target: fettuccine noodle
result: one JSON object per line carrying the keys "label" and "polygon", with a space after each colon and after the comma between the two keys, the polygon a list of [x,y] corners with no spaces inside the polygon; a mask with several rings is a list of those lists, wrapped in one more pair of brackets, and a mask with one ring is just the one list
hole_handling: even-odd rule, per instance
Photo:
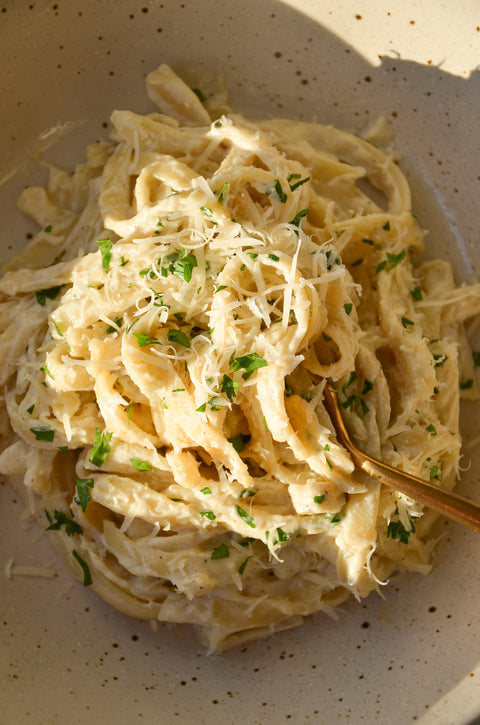
{"label": "fettuccine noodle", "polygon": [[25,189],[18,204],[42,229],[10,264],[0,283],[0,379],[9,423],[5,428],[0,473],[23,478],[30,508],[62,548],[73,574],[119,610],[143,619],[195,624],[209,649],[224,649],[301,623],[306,614],[334,610],[350,594],[363,598],[397,570],[429,572],[435,516],[413,501],[360,474],[338,442],[322,401],[325,378],[335,383],[347,423],[361,449],[395,467],[451,490],[459,464],[459,397],[476,397],[475,370],[462,322],[480,311],[480,285],[456,287],[449,264],[438,260],[414,265],[410,253],[422,250],[424,235],[412,213],[409,187],[392,154],[350,134],[327,126],[284,120],[249,121],[232,113],[218,97],[201,99],[164,64],[147,76],[147,92],[161,111],[145,115],[114,110],[111,139],[91,145],[73,175],[52,166],[47,187]]}

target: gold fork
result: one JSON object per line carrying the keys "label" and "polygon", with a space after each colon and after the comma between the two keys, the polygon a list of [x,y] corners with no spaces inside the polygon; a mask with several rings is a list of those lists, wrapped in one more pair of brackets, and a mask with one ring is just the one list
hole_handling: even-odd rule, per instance
{"label": "gold fork", "polygon": [[358,449],[351,440],[344,423],[335,390],[327,380],[324,391],[324,399],[327,410],[334,425],[339,441],[350,454],[355,465],[360,468],[373,478],[390,487],[433,509],[451,519],[480,533],[480,505],[455,493],[440,488],[433,484],[406,473],[393,468],[369,456]]}

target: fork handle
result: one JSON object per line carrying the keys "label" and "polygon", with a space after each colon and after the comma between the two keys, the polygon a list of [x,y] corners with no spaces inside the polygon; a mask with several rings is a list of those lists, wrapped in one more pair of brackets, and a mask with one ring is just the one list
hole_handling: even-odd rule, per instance
{"label": "fork handle", "polygon": [[430,483],[404,472],[399,472],[387,465],[372,459],[358,450],[354,451],[350,449],[352,457],[357,465],[369,475],[385,485],[393,488],[451,519],[480,533],[480,505],[466,498],[455,493],[438,487]]}
{"label": "fork handle", "polygon": [[469,499],[425,481],[407,473],[393,468],[384,463],[372,458],[358,449],[351,441],[345,428],[339,405],[334,390],[327,381],[324,391],[324,401],[334,423],[338,438],[341,443],[349,452],[356,466],[360,468],[370,476],[384,484],[406,495],[451,519],[475,531],[480,533],[480,506]]}

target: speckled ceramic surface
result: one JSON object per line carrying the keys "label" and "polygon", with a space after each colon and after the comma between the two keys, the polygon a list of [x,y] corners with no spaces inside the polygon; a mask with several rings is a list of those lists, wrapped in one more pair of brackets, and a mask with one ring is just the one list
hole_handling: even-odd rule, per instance
{"label": "speckled ceramic surface", "polygon": [[[23,245],[30,228],[15,210],[14,201],[20,189],[35,178],[35,165],[26,159],[45,148],[47,157],[68,166],[80,157],[86,143],[105,135],[110,111],[115,107],[148,110],[143,83],[144,75],[164,60],[191,80],[224,72],[233,107],[252,115],[283,115],[328,122],[359,132],[382,113],[392,120],[403,162],[414,192],[415,212],[429,232],[430,254],[452,260],[459,280],[480,277],[478,202],[480,187],[480,71],[480,7],[477,0],[458,3],[451,0],[305,0],[301,1],[247,0],[237,3],[202,0],[0,0],[0,89],[0,253],[4,259]],[[9,486],[0,484],[0,566],[13,557],[17,565],[50,564],[59,574],[50,580],[0,576],[0,724],[49,723],[282,723],[379,723],[466,724],[480,714],[479,536],[452,524],[440,526],[445,535],[437,548],[434,571],[429,577],[399,576],[383,591],[384,600],[374,594],[364,603],[347,602],[336,621],[318,615],[301,628],[226,654],[206,657],[188,628],[158,627],[158,631],[115,612],[79,584],[72,584],[41,531],[21,518],[22,506]],[[466,449],[461,491],[480,501],[479,457],[474,446]],[[464,409],[466,444],[480,434],[479,404]]]}

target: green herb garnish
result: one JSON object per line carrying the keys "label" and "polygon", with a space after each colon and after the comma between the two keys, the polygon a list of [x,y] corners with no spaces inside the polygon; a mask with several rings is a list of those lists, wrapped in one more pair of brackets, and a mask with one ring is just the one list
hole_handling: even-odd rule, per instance
{"label": "green herb garnish", "polygon": [[107,433],[105,434],[98,429],[96,429],[93,447],[89,460],[94,466],[100,467],[106,460],[111,449],[109,442],[112,437],[113,433]]}
{"label": "green herb garnish", "polygon": [[237,505],[236,508],[238,515],[243,519],[246,524],[252,528],[256,528],[256,525],[251,515],[247,513],[244,509]]}
{"label": "green herb garnish", "polygon": [[224,374],[222,380],[221,387],[221,391],[226,394],[230,401],[237,396],[237,391],[239,387],[239,383],[228,376],[228,375]]}
{"label": "green herb garnish", "polygon": [[211,558],[211,559],[215,559],[228,558],[229,556],[229,550],[227,545],[223,543],[222,543],[212,551]]}
{"label": "green herb garnish", "polygon": [[186,333],[181,330],[175,329],[169,329],[167,335],[168,341],[176,343],[184,347],[189,348],[191,347],[191,342],[190,338],[186,334]]}
{"label": "green herb garnish", "polygon": [[110,267],[110,263],[112,255],[112,241],[108,238],[106,239],[98,240],[97,245],[101,254],[102,262],[102,266],[105,271],[108,272]]}
{"label": "green herb garnish", "polygon": [[92,584],[92,579],[91,575],[90,570],[87,564],[79,554],[74,550],[72,550],[72,554],[81,567],[83,572],[83,582],[84,588]]}
{"label": "green herb garnish", "polygon": [[129,459],[130,463],[134,466],[136,470],[141,471],[152,471],[153,467],[146,461],[142,460],[137,457],[133,457]]}
{"label": "green herb garnish", "polygon": [[50,524],[46,529],[47,531],[52,530],[56,531],[61,529],[63,525],[65,528],[65,532],[69,537],[77,534],[82,535],[83,531],[80,525],[74,521],[73,516],[70,511],[71,516],[70,517],[64,512],[55,509],[53,519],[47,510],[45,513]]}
{"label": "green herb garnish", "polygon": [[36,302],[42,306],[46,305],[46,300],[49,299],[53,300],[57,297],[63,285],[57,286],[41,290],[35,292]]}
{"label": "green herb garnish", "polygon": [[40,426],[36,427],[30,428],[30,430],[34,435],[36,440],[50,442],[52,442],[54,437],[54,430],[46,426]]}
{"label": "green herb garnish", "polygon": [[74,499],[77,504],[81,506],[83,512],[85,512],[88,502],[91,501],[91,496],[90,489],[94,487],[94,482],[93,478],[88,478],[84,479],[80,478],[76,478],[76,487],[78,496]]}

